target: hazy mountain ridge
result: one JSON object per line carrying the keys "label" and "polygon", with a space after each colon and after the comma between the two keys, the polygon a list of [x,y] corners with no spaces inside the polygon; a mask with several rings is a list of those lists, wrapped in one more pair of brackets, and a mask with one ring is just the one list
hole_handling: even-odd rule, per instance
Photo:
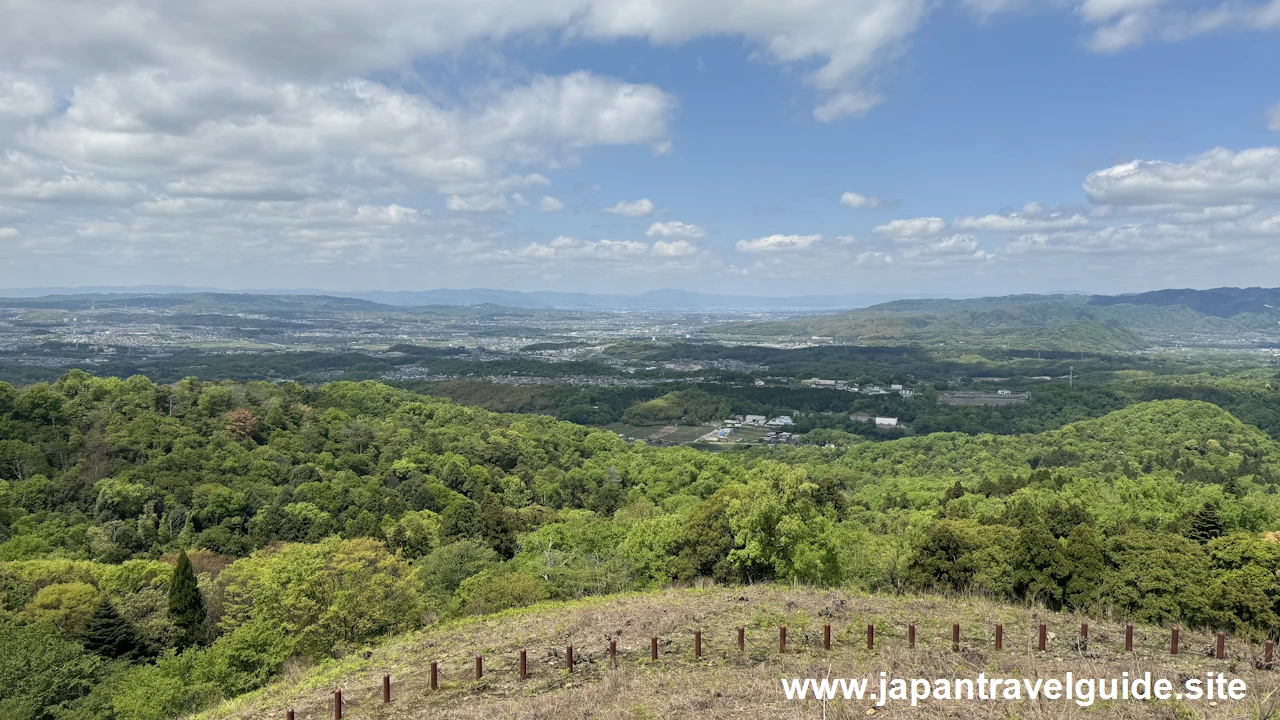
{"label": "hazy mountain ridge", "polygon": [[489,304],[515,308],[540,309],[650,310],[659,309],[835,309],[858,308],[903,298],[903,293],[848,293],[781,297],[707,293],[683,290],[661,289],[638,294],[596,294],[575,292],[535,291],[531,292],[497,289],[440,289],[417,291],[372,290],[368,291],[335,291],[319,289],[256,289],[235,291],[175,286],[139,286],[131,287],[38,288],[0,290],[0,298],[35,298],[90,295],[103,296],[157,297],[166,295],[269,296],[295,296],[357,299],[387,306],[412,307],[435,305],[476,305]]}
{"label": "hazy mountain ridge", "polygon": [[728,335],[818,336],[862,344],[917,343],[928,345],[984,344],[1018,348],[1091,351],[1127,351],[1158,345],[1228,346],[1235,347],[1272,346],[1280,340],[1280,289],[1246,288],[1219,288],[1211,290],[1170,290],[1119,296],[1021,295],[967,299],[920,299],[895,301],[838,314],[805,317],[767,324],[731,323],[716,328]]}

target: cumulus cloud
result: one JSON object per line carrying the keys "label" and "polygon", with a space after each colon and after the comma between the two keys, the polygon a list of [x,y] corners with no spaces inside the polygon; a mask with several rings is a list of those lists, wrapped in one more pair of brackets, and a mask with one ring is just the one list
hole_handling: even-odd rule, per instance
{"label": "cumulus cloud", "polygon": [[613,206],[602,208],[600,212],[630,217],[637,217],[646,215],[650,213],[654,210],[654,205],[648,198],[644,198],[634,201],[621,201]]}
{"label": "cumulus cloud", "polygon": [[462,196],[455,195],[447,198],[446,203],[447,208],[454,211],[478,213],[497,212],[507,212],[509,208],[506,196],[500,194],[492,195],[482,195]]}
{"label": "cumulus cloud", "polygon": [[882,207],[885,203],[880,198],[868,196],[849,191],[843,193],[840,199],[840,204],[846,207],[856,209],[872,209]]}
{"label": "cumulus cloud", "polygon": [[896,219],[885,224],[874,227],[873,232],[882,235],[907,239],[934,236],[940,234],[946,227],[945,221],[938,217],[922,217],[909,219]]}
{"label": "cumulus cloud", "polygon": [[683,257],[697,254],[698,250],[694,245],[685,240],[668,241],[660,240],[653,243],[652,250],[656,255],[667,257]]}
{"label": "cumulus cloud", "polygon": [[1020,211],[1012,211],[1000,214],[991,214],[983,216],[969,216],[957,218],[952,224],[956,229],[974,231],[1027,233],[1028,232],[1084,227],[1089,224],[1089,219],[1082,214],[1050,210],[1037,203],[1030,203]]}
{"label": "cumulus cloud", "polygon": [[556,198],[551,196],[543,196],[538,205],[538,210],[545,213],[558,212],[565,209],[565,204]]}
{"label": "cumulus cloud", "polygon": [[488,258],[493,260],[522,262],[537,261],[571,262],[579,264],[607,264],[626,263],[629,267],[642,268],[647,264],[657,266],[676,258],[687,258],[700,253],[696,247],[684,240],[667,241],[663,240],[648,244],[636,241],[594,240],[571,236],[559,236],[546,243],[532,243],[515,250],[498,249],[488,254]]}
{"label": "cumulus cloud", "polygon": [[500,191],[517,184],[546,184],[545,176],[510,174],[512,166],[571,164],[585,148],[603,145],[652,143],[663,139],[674,101],[657,87],[633,85],[583,72],[557,77],[537,76],[527,84],[476,96],[470,106],[446,107],[421,96],[363,79],[300,87],[241,78],[229,87],[218,79],[184,78],[162,70],[122,76],[97,76],[76,87],[66,111],[29,135],[30,150],[75,167],[193,188],[191,194],[215,194],[218,186],[249,188],[248,193],[311,194],[357,176],[363,183],[406,179],[446,193],[465,194]]}
{"label": "cumulus cloud", "polygon": [[32,119],[46,114],[54,109],[56,102],[55,95],[50,87],[37,79],[12,73],[0,72],[0,123],[6,120],[19,121]]}
{"label": "cumulus cloud", "polygon": [[133,200],[145,194],[145,188],[141,184],[101,177],[93,173],[75,170],[61,163],[10,149],[0,159],[0,197],[41,202],[112,203]]}
{"label": "cumulus cloud", "polygon": [[938,240],[918,245],[905,250],[900,254],[903,260],[918,262],[931,262],[964,260],[969,261],[983,261],[991,259],[993,255],[980,249],[979,243],[975,238],[965,235],[953,235]]}
{"label": "cumulus cloud", "polygon": [[814,116],[826,120],[866,111],[879,100],[869,81],[877,68],[896,55],[931,7],[925,0],[814,0],[801,7],[765,0],[741,0],[730,7],[717,2],[692,4],[679,0],[547,0],[535,3],[495,0],[423,5],[409,0],[348,0],[256,2],[125,3],[109,2],[86,5],[69,0],[51,0],[9,15],[0,33],[0,60],[25,69],[127,72],[143,67],[166,67],[184,71],[232,70],[247,74],[326,79],[409,67],[417,58],[458,52],[515,39],[554,36],[566,41],[635,38],[657,45],[684,43],[701,37],[738,36],[757,49],[759,56],[777,64],[804,68],[806,82],[821,95]]}
{"label": "cumulus cloud", "polygon": [[773,253],[787,251],[800,251],[810,249],[822,241],[822,235],[786,235],[776,234],[749,240],[743,240],[738,242],[735,247],[740,252],[757,254],[764,253]]}
{"label": "cumulus cloud", "polygon": [[1280,200],[1280,147],[1261,147],[1234,152],[1223,148],[1216,148],[1182,163],[1151,160],[1136,160],[1090,173],[1084,180],[1083,187],[1090,200],[1100,205],[1141,206],[1186,205],[1194,206],[1235,205],[1262,200]]}
{"label": "cumulus cloud", "polygon": [[891,265],[893,261],[892,255],[879,251],[865,251],[856,255],[856,263],[863,265]]}
{"label": "cumulus cloud", "polygon": [[664,237],[697,239],[705,237],[708,233],[702,227],[677,221],[655,222],[650,225],[645,234],[650,237]]}

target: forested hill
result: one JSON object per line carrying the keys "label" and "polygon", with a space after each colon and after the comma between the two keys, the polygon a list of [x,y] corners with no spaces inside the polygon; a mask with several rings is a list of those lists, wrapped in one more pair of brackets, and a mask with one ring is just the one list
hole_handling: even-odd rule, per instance
{"label": "forested hill", "polygon": [[[143,378],[94,378],[74,370],[52,385],[0,386],[0,710],[7,719],[139,720],[172,717],[258,686],[280,673],[288,657],[319,660],[439,618],[484,613],[543,600],[648,588],[704,576],[726,584],[778,580],[879,591],[962,591],[1150,622],[1221,628],[1258,638],[1280,626],[1280,547],[1267,532],[1280,530],[1280,445],[1213,404],[1178,400],[1146,402],[1049,432],[1018,436],[940,434],[833,449],[785,448],[716,454],[622,443],[615,435],[539,416],[494,414],[370,382],[318,386],[184,382],[160,387]],[[174,570],[178,551],[190,553],[192,570]]]}
{"label": "forested hill", "polygon": [[1280,305],[1280,288],[1255,288],[1219,288],[1207,290],[1172,289],[1117,296],[1093,296],[1089,298],[1089,304],[1106,306],[1122,304],[1158,306],[1162,307],[1177,306],[1188,308],[1196,312],[1222,318],[1230,318],[1245,314],[1258,314],[1275,316]]}
{"label": "forested hill", "polygon": [[1117,352],[1155,345],[1179,344],[1232,346],[1273,345],[1280,340],[1280,289],[1246,288],[1222,288],[1211,290],[1166,290],[1129,295],[1021,295],[966,299],[920,299],[895,301],[838,314],[814,316],[767,324],[735,323],[719,326],[729,335],[831,336],[839,340],[870,344],[918,343],[929,346],[969,344],[1005,348]]}

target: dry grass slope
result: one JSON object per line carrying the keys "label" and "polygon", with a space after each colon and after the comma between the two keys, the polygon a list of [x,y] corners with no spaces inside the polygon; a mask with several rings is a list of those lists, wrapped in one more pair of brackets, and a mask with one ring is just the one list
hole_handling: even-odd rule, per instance
{"label": "dry grass slope", "polygon": [[[332,688],[343,688],[346,719],[419,720],[630,718],[862,718],[869,717],[962,718],[1280,718],[1280,670],[1259,669],[1261,647],[1228,637],[1225,660],[1214,659],[1212,634],[1183,631],[1180,655],[1170,656],[1167,628],[1136,627],[1133,654],[1125,654],[1122,624],[1091,621],[1087,648],[1077,645],[1081,617],[991,603],[980,598],[894,597],[768,586],[674,590],[555,603],[446,624],[389,641],[365,654],[309,669],[292,669],[284,680],[202,715],[200,719],[283,720],[286,708],[296,708],[298,720],[328,720]],[[1069,701],[973,702],[930,701],[918,709],[895,703],[876,709],[871,701],[787,701],[780,688],[779,677],[863,677],[885,671],[900,677],[972,677],[981,672],[1000,677],[1059,677],[1069,670],[1078,676],[1117,677],[1124,671],[1174,679],[1221,671],[1247,681],[1250,698],[1241,702],[1099,702],[1087,710]],[[381,705],[381,677],[385,671],[393,677],[393,703]],[[517,680],[518,649],[528,648],[529,680]],[[788,625],[789,653],[778,654],[777,625]],[[429,661],[439,664],[440,689],[433,693],[428,688]],[[1036,650],[1037,625],[1049,625],[1048,650]],[[951,648],[951,623],[961,622],[962,640],[959,653]],[[703,630],[703,659],[694,660],[693,632]],[[823,623],[832,624],[833,650],[822,650]],[[994,624],[1004,624],[1004,650],[994,651]],[[618,668],[608,666],[608,641],[618,640]],[[876,624],[876,649],[866,649],[865,624]],[[575,646],[575,672],[565,671],[565,646]],[[735,627],[746,627],[746,653],[737,652]],[[650,661],[650,635],[661,637],[659,661]],[[474,680],[474,655],[485,657],[484,679]],[[917,624],[917,648],[908,649],[907,626]]]}

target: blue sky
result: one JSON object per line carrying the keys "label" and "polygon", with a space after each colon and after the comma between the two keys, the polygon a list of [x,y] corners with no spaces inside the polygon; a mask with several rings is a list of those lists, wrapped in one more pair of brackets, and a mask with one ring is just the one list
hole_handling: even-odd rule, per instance
{"label": "blue sky", "polygon": [[347,0],[101,5],[99,18],[54,0],[12,8],[18,20],[0,33],[0,286],[182,284],[236,288],[319,287],[338,290],[461,287],[631,292],[662,288],[782,295],[820,292],[991,293],[1066,290],[1125,292],[1175,286],[1275,285],[1280,257],[1280,0],[1218,4],[1157,0],[963,1],[888,0],[726,1],[553,0],[533,6],[498,0],[422,6],[402,0]]}

